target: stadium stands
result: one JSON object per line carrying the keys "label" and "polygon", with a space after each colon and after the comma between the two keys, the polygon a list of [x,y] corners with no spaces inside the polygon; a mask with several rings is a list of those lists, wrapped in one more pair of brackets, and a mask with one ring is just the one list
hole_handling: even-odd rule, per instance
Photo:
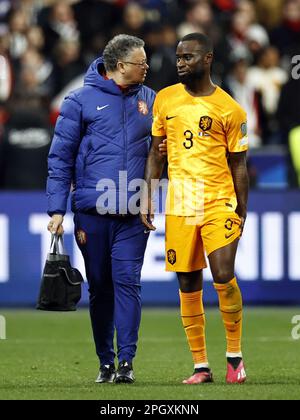
{"label": "stadium stands", "polygon": [[[213,70],[213,79],[231,94],[247,110],[251,150],[249,164],[252,178],[251,185],[259,188],[297,186],[299,178],[293,169],[298,166],[296,156],[290,156],[295,149],[289,140],[289,131],[300,125],[299,113],[291,110],[293,103],[298,100],[299,80],[295,80],[295,57],[300,41],[300,0],[280,0],[269,2],[262,0],[145,0],[134,1],[128,0],[26,0],[12,2],[7,0],[1,1],[0,16],[0,162],[1,188],[9,188],[3,176],[3,161],[9,166],[12,162],[6,162],[13,157],[3,156],[3,142],[10,111],[16,107],[20,97],[33,96],[44,113],[48,113],[53,125],[59,112],[60,101],[68,90],[80,85],[86,68],[95,57],[101,55],[103,47],[109,38],[117,33],[127,33],[145,38],[150,66],[146,83],[157,91],[166,86],[177,82],[174,52],[178,38],[192,31],[204,32],[213,38],[215,46],[215,64]],[[36,183],[32,183],[32,190],[40,186]]]}

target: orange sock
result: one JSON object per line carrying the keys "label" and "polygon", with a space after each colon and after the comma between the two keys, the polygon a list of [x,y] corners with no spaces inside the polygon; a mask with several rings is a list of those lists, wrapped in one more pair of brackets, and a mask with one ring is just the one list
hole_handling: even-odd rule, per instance
{"label": "orange sock", "polygon": [[185,293],[180,291],[181,313],[182,321],[193,358],[195,364],[208,364],[206,348],[205,333],[205,317],[202,299],[203,290],[190,293]]}
{"label": "orange sock", "polygon": [[226,332],[227,346],[227,353],[232,353],[237,354],[241,353],[242,320],[242,298],[240,290],[235,277],[231,281],[225,284],[218,284],[214,283],[214,286],[218,294],[219,300],[219,305],[221,312]]}

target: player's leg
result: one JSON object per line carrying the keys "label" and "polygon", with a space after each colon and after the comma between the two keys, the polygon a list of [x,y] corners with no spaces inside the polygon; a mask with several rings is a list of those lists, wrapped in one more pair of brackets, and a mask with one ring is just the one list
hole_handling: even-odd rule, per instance
{"label": "player's leg", "polygon": [[[183,382],[190,384],[206,382],[211,381],[211,374],[209,369],[206,351],[205,332],[205,318],[202,297],[202,269],[206,266],[201,239],[199,235],[199,230],[198,225],[191,223],[187,223],[186,217],[166,216],[166,269],[169,271],[176,271],[178,277],[180,289],[180,300],[181,314],[183,325],[194,361],[195,371],[191,377]],[[190,218],[188,222],[192,222]]]}
{"label": "player's leg", "polygon": [[114,378],[114,360],[115,356],[113,344],[114,330],[114,293],[112,280],[109,229],[110,219],[104,216],[89,215],[78,213],[74,217],[76,241],[83,255],[89,287],[89,307],[93,333],[96,348],[96,352],[100,361],[100,373],[97,382],[111,382]]}
{"label": "player's leg", "polygon": [[131,217],[124,221],[115,220],[113,231],[112,260],[112,271],[115,293],[115,323],[117,334],[117,340],[119,367],[116,376],[115,382],[120,383],[131,383],[135,380],[133,372],[132,363],[136,353],[138,337],[138,333],[141,317],[141,288],[140,283],[141,271],[147,242],[149,234],[145,234],[144,228],[140,221],[139,217]]}
{"label": "player's leg", "polygon": [[180,289],[180,305],[182,322],[194,363],[194,371],[191,377],[190,377],[182,382],[186,384],[197,384],[212,381],[212,375],[209,366],[206,349],[205,328],[205,314],[203,304],[203,277],[202,270],[198,270],[191,272],[177,272]]}
{"label": "player's leg", "polygon": [[231,218],[226,217],[217,219],[212,223],[206,225],[203,229],[202,235],[207,248],[209,262],[214,281],[214,286],[218,294],[220,308],[226,332],[227,346],[227,350],[226,354],[228,362],[227,382],[244,382],[246,378],[242,358],[241,344],[242,328],[242,296],[234,273],[235,261],[239,238],[239,220],[234,213]]}

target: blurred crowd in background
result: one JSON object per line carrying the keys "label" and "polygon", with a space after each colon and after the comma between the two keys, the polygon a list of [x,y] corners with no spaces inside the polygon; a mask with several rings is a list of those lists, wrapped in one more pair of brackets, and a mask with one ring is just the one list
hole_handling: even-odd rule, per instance
{"label": "blurred crowd in background", "polygon": [[292,67],[297,64],[295,56],[300,55],[300,0],[142,0],[138,1],[122,0],[0,0],[0,189],[44,189],[47,172],[46,157],[48,153],[54,126],[62,100],[68,92],[81,86],[85,72],[91,62],[100,55],[109,39],[120,32],[144,38],[150,68],[145,84],[157,91],[171,84],[177,83],[175,51],[178,39],[190,32],[203,32],[213,39],[215,47],[215,56],[213,68],[213,81],[231,94],[247,110],[250,146],[249,165],[252,186],[295,187],[300,186],[300,79],[292,76]]}

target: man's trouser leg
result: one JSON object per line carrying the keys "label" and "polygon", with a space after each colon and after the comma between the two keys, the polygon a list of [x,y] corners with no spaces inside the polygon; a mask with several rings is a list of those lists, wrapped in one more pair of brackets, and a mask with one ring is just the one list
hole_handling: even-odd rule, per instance
{"label": "man's trouser leg", "polygon": [[116,221],[114,224],[114,233],[112,249],[112,274],[115,292],[115,325],[117,333],[118,357],[119,361],[124,361],[131,362],[135,355],[137,346],[138,333],[141,317],[141,289],[140,282],[141,272],[147,240],[149,235],[144,233],[144,228],[138,217],[132,217],[122,221]]}
{"label": "man's trouser leg", "polygon": [[102,365],[114,363],[115,354],[113,346],[114,328],[114,290],[112,281],[111,266],[111,236],[112,221],[109,217],[77,213],[74,218],[75,224],[75,232],[76,240],[84,258],[87,277],[89,285],[90,314],[96,351]]}

